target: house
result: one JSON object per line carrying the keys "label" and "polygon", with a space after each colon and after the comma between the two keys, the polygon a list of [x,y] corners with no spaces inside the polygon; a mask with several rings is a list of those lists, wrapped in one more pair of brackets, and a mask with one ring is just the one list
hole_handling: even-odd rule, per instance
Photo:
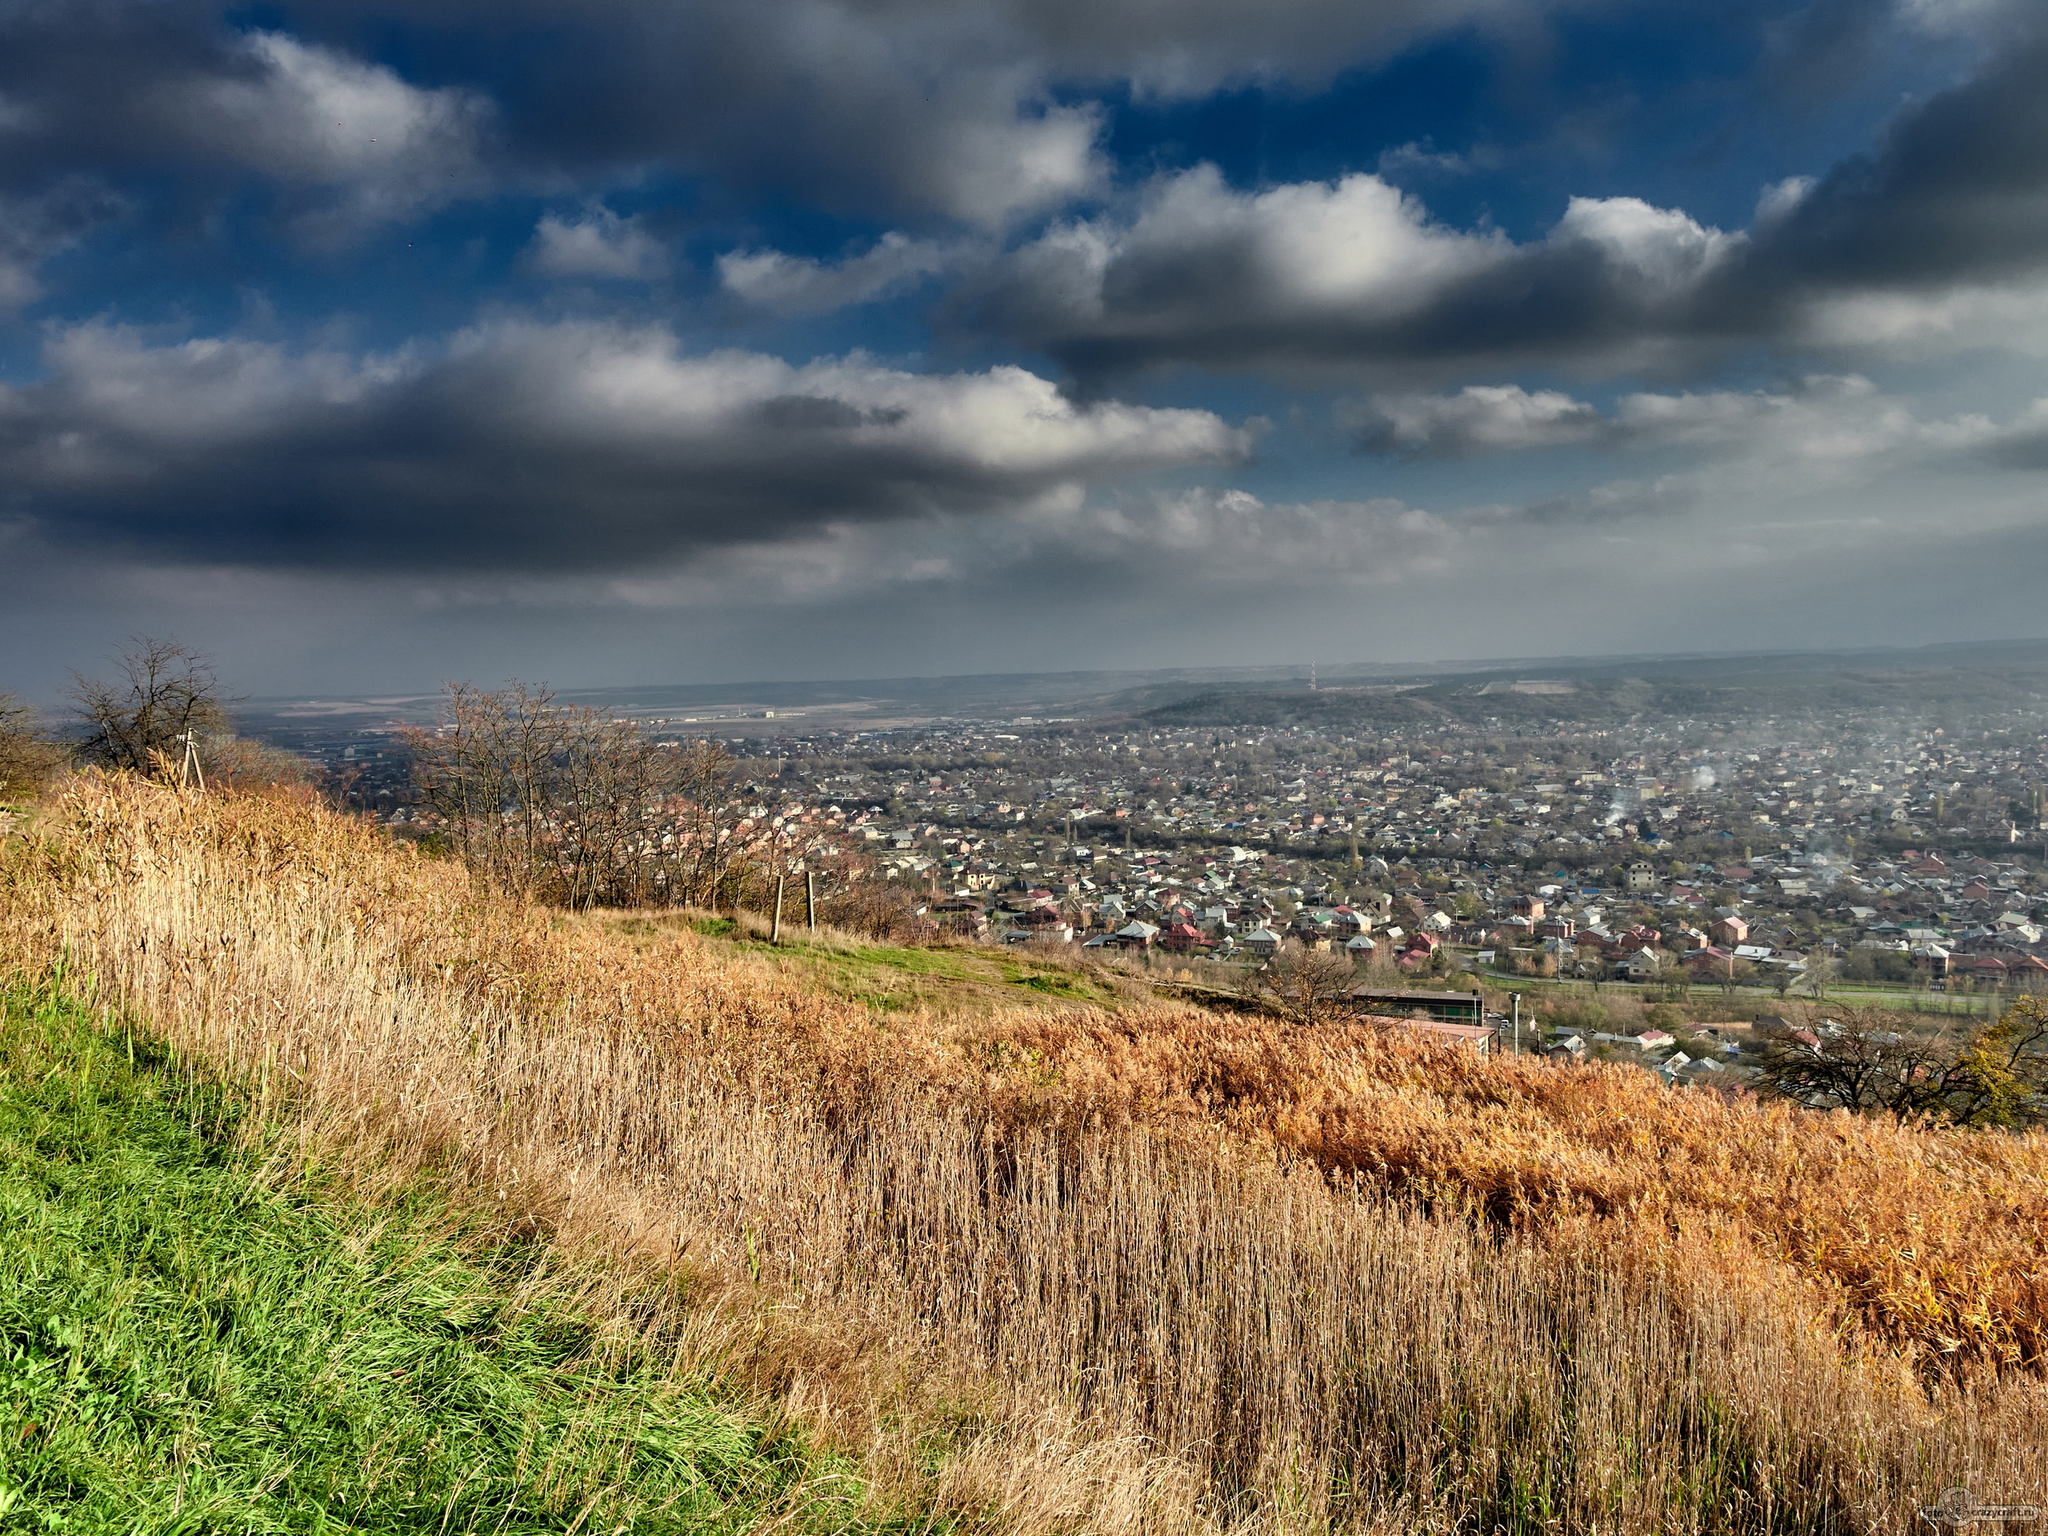
{"label": "house", "polygon": [[1269,958],[1277,952],[1281,942],[1280,936],[1267,928],[1261,927],[1245,935],[1242,941],[1243,948],[1257,958]]}
{"label": "house", "polygon": [[1617,964],[1617,972],[1631,981],[1640,983],[1653,980],[1661,973],[1661,962],[1659,952],[1648,947],[1634,951]]}
{"label": "house", "polygon": [[1169,925],[1160,935],[1157,942],[1160,948],[1179,953],[1191,952],[1204,946],[1203,935],[1194,925],[1184,922]]}
{"label": "house", "polygon": [[1156,926],[1139,920],[1134,920],[1116,931],[1116,938],[1122,947],[1150,949],[1160,930]]}
{"label": "house", "polygon": [[1072,943],[1075,932],[1070,924],[1056,917],[1052,923],[1009,928],[1002,933],[1003,942],[1012,944],[1034,942],[1049,943]]}
{"label": "house", "polygon": [[1654,866],[1645,861],[1630,862],[1622,871],[1618,883],[1631,894],[1638,894],[1652,891],[1656,888],[1657,878]]}
{"label": "house", "polygon": [[1582,1062],[1586,1054],[1586,1046],[1584,1041],[1579,1035],[1573,1034],[1546,1047],[1544,1053],[1547,1058],[1554,1062]]}
{"label": "house", "polygon": [[1686,953],[1683,962],[1690,973],[1703,978],[1731,978],[1734,959],[1732,952],[1711,945]]}
{"label": "house", "polygon": [[1747,942],[1749,935],[1749,926],[1743,918],[1731,914],[1719,918],[1710,926],[1709,934],[1716,944],[1729,949]]}
{"label": "house", "polygon": [[1950,950],[1940,944],[1926,943],[1914,946],[1910,951],[1910,962],[1915,968],[1924,970],[1935,976],[1946,977],[1951,970],[1952,956]]}

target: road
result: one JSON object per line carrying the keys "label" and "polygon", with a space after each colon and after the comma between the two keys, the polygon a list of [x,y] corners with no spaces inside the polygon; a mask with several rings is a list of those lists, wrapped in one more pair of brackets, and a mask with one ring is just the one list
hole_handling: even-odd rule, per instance
{"label": "road", "polygon": [[[1846,1006],[1885,1006],[1934,1015],[1990,1017],[2002,1009],[2007,998],[2002,994],[1985,993],[1950,995],[1906,988],[1891,988],[1832,983],[1818,1007],[1831,1002]],[[1479,965],[1471,971],[1499,988],[1527,993],[1562,989],[1577,995],[1597,997],[1602,989],[1611,989],[1619,995],[1638,995],[1660,983],[1641,984],[1615,980],[1600,982],[1512,975]],[[1769,1013],[1780,1007],[1817,1005],[1811,995],[1797,990],[1781,996],[1774,987],[1738,986],[1724,988],[1708,983],[1694,982],[1688,996],[1702,999],[1723,996],[1738,1014],[1753,1003],[1755,1013]]]}

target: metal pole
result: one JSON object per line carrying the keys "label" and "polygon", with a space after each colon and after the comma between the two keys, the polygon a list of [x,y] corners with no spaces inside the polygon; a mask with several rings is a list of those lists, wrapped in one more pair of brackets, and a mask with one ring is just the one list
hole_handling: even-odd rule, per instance
{"label": "metal pole", "polygon": [[1518,1057],[1521,1052],[1519,1033],[1519,1007],[1521,999],[1521,994],[1511,994],[1512,1004],[1514,1052]]}
{"label": "metal pole", "polygon": [[815,872],[806,872],[806,916],[809,933],[814,939],[817,931],[816,910],[816,881]]}
{"label": "metal pole", "polygon": [[785,876],[777,875],[776,882],[774,907],[771,928],[771,944],[779,943],[783,907]]}

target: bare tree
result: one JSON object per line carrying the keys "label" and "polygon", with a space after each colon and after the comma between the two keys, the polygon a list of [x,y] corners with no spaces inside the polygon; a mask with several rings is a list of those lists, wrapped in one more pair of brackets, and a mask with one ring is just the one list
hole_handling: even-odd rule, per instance
{"label": "bare tree", "polygon": [[172,639],[136,636],[115,659],[118,676],[106,680],[74,674],[70,692],[75,710],[87,730],[79,750],[90,762],[140,773],[175,773],[185,755],[185,740],[193,733],[226,733],[230,723],[210,658]]}
{"label": "bare tree", "polygon": [[1359,983],[1356,969],[1347,957],[1325,950],[1311,950],[1297,940],[1288,938],[1260,974],[1285,1016],[1299,1025],[1322,1023],[1340,1009],[1341,1001]]}
{"label": "bare tree", "polygon": [[744,805],[732,757],[717,743],[696,739],[678,749],[647,739],[636,722],[600,710],[564,705],[547,689],[514,681],[496,692],[461,683],[448,688],[444,718],[437,727],[407,733],[418,791],[465,862],[516,895],[581,907],[662,901],[675,904],[738,905],[747,877],[777,858],[788,859],[796,842]]}
{"label": "bare tree", "polygon": [[469,684],[450,684],[443,719],[436,729],[407,732],[417,789],[459,856],[474,869],[522,898],[548,895],[553,859],[547,845],[555,793],[556,763],[569,746],[563,720],[549,691],[515,682],[495,693]]}
{"label": "bare tree", "polygon": [[740,792],[735,761],[719,742],[695,737],[678,752],[670,817],[669,869],[674,898],[681,903],[708,907],[739,905],[744,875],[768,853],[776,840],[767,817],[753,815]]}
{"label": "bare tree", "polygon": [[572,906],[633,905],[649,901],[666,882],[662,874],[673,855],[672,822],[680,779],[678,754],[646,738],[636,723],[590,708],[563,710],[559,722],[562,739],[552,781],[551,838],[562,899]]}
{"label": "bare tree", "polygon": [[38,731],[36,712],[11,693],[0,693],[0,799],[36,792],[63,764],[65,755],[63,747]]}
{"label": "bare tree", "polygon": [[1768,1042],[1758,1075],[1773,1091],[1814,1108],[1841,1108],[1860,1113],[1888,1112],[1904,1117],[1926,1115],[1963,1125],[2039,1123],[2048,1111],[2048,1004],[2038,997],[2021,997],[1993,1024],[1956,1034],[1898,1027],[1901,1021],[1874,1009],[1841,1009],[1825,1020],[1809,1017],[1807,1029]]}

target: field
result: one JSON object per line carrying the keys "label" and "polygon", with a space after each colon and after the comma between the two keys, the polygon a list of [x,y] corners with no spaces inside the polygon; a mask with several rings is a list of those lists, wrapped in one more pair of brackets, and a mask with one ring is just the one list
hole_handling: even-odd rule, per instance
{"label": "field", "polygon": [[[1304,1028],[1119,994],[1112,979],[1005,955],[759,946],[705,937],[690,917],[574,920],[497,901],[466,876],[314,807],[83,780],[10,850],[0,880],[0,929],[22,980],[108,1012],[247,1104],[305,1162],[383,1200],[427,1188],[469,1222],[616,1278],[577,1301],[589,1328],[626,1332],[668,1378],[765,1408],[856,1474],[859,1518],[1000,1531],[1903,1531],[1951,1483],[2003,1502],[2048,1498],[2048,1139],[1879,1123],[1662,1091],[1642,1072],[1472,1058],[1404,1042],[1365,1022]],[[647,1293],[667,1297],[659,1326],[641,1324]]]}

